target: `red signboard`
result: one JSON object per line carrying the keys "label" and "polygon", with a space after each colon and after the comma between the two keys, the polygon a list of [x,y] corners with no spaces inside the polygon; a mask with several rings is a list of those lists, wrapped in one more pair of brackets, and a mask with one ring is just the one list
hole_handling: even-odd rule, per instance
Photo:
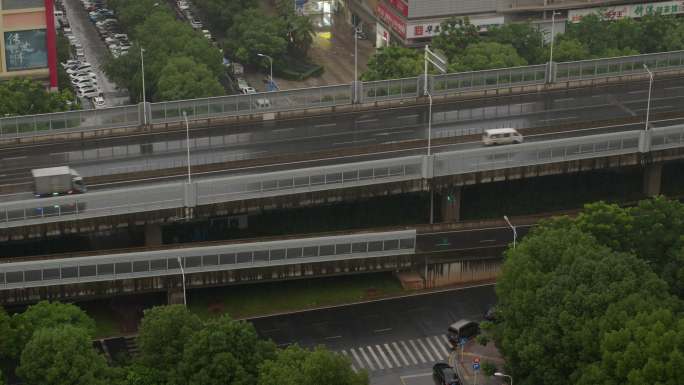
{"label": "red signboard", "polygon": [[389,4],[397,10],[404,16],[407,17],[408,15],[408,4],[406,3],[402,0],[388,0]]}
{"label": "red signboard", "polygon": [[393,29],[397,34],[403,38],[407,37],[406,36],[406,23],[390,9],[386,7],[383,3],[378,3],[376,9],[376,13],[379,18]]}

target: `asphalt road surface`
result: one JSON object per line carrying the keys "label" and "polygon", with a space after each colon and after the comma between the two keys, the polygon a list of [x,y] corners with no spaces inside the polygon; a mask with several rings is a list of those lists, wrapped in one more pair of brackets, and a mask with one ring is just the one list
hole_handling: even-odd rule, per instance
{"label": "asphalt road surface", "polygon": [[[403,108],[361,113],[265,122],[210,129],[194,129],[191,133],[191,161],[193,165],[311,152],[408,141],[427,138],[424,107]],[[625,85],[510,97],[505,97],[434,105],[432,138],[461,136],[478,134],[487,128],[510,126],[522,128],[551,126],[555,123],[588,122],[598,120],[643,115],[645,111],[647,92],[642,81]],[[16,185],[18,191],[29,193],[31,187],[30,168],[70,165],[86,177],[184,166],[186,162],[186,143],[184,130],[165,134],[138,134],[127,137],[54,144],[30,145],[4,150],[0,163],[0,185]],[[655,82],[651,112],[680,111],[684,106],[684,79]],[[591,131],[573,131],[550,137],[583,135],[640,128],[637,124]],[[453,150],[480,147],[479,139],[468,142],[435,150]],[[548,136],[526,137],[527,141],[546,140]],[[25,196],[0,197],[4,201],[21,199]],[[421,152],[417,151],[394,154],[400,156]]]}
{"label": "asphalt road surface", "polygon": [[[512,243],[513,239],[513,233],[511,227],[494,227],[492,228],[459,230],[418,234],[416,242],[416,251],[423,253],[436,253],[440,252],[483,249],[505,247]],[[518,242],[528,233],[532,225],[516,226],[517,238]]]}
{"label": "asphalt road surface", "polygon": [[400,385],[400,377],[428,373],[435,362],[446,360],[450,352],[445,335],[448,325],[460,319],[481,320],[484,313],[496,300],[493,285],[465,289],[461,289],[372,302],[254,319],[250,320],[262,337],[269,338],[279,345],[283,346],[296,343],[308,347],[323,345],[350,358],[355,370],[367,369],[373,385]]}

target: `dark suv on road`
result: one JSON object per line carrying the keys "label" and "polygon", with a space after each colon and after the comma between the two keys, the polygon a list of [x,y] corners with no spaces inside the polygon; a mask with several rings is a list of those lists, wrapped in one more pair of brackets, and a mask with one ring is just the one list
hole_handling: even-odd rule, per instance
{"label": "dark suv on road", "polygon": [[460,379],[454,369],[454,368],[443,362],[439,362],[433,366],[433,377],[435,384],[440,385],[462,385]]}

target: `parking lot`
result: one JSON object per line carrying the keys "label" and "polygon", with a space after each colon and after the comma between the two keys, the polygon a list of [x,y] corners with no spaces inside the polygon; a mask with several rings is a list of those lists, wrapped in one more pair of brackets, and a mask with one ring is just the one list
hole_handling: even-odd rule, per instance
{"label": "parking lot", "polygon": [[[80,90],[96,90],[104,100],[96,107],[101,108],[129,104],[128,94],[126,90],[118,90],[116,85],[107,78],[102,69],[109,54],[110,54],[89,16],[89,12],[84,6],[96,4],[103,8],[104,2],[92,2],[76,0],[62,0],[64,9],[69,26],[64,32],[69,39],[78,54],[83,54],[74,59],[89,63],[93,75],[89,75],[86,71],[81,72],[82,76],[80,82],[85,83],[84,77],[90,77],[94,78],[89,88],[77,87],[72,76],[72,82],[78,95]],[[82,94],[79,95],[84,108],[94,108],[92,93]]]}

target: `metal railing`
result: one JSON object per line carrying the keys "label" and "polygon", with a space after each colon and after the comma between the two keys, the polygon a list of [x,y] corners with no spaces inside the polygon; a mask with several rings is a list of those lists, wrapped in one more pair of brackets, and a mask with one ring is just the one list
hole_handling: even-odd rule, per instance
{"label": "metal railing", "polygon": [[641,153],[684,146],[684,124],[667,127],[654,128],[648,131],[639,130],[524,143],[517,145],[442,152],[429,157],[420,155],[336,165],[297,169],[265,173],[195,180],[191,185],[181,182],[90,192],[79,195],[6,202],[0,203],[0,228],[133,213],[205,205],[251,199],[415,180],[431,178],[435,176],[458,175],[476,172],[628,154]]}
{"label": "metal railing", "polygon": [[178,258],[181,260],[185,273],[195,273],[244,269],[248,268],[334,261],[377,257],[414,254],[416,245],[416,229],[390,232],[369,233],[271,241],[138,252],[24,262],[0,263],[0,290],[139,278],[164,276],[181,274]]}
{"label": "metal railing", "polygon": [[[206,119],[324,107],[343,106],[355,103],[365,103],[396,99],[414,99],[422,95],[423,83],[422,76],[411,78],[364,82],[357,82],[355,91],[353,84],[329,86],[243,95],[236,95],[148,104],[146,109],[148,116],[147,121],[154,124],[180,122],[184,111],[191,120]],[[554,63],[549,72],[547,64],[428,76],[428,89],[433,96],[561,82],[592,80],[644,73],[643,64],[647,64],[654,73],[684,68],[684,51],[668,52],[560,63]],[[88,110],[59,113],[0,118],[0,139],[109,128],[120,128],[143,125],[143,104],[96,110]]]}

